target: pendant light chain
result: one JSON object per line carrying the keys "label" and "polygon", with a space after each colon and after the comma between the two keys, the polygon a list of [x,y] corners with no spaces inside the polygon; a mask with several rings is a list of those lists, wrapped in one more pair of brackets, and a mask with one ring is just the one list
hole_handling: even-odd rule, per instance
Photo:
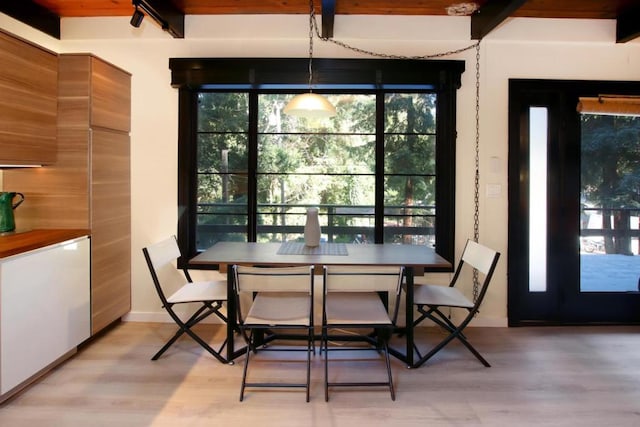
{"label": "pendant light chain", "polygon": [[315,12],[314,7],[313,0],[310,0],[310,4],[309,27],[309,61],[308,65],[309,81],[309,91],[311,92],[312,88],[313,78],[313,69],[312,65],[313,57],[313,31],[315,19]]}
{"label": "pendant light chain", "polygon": [[[475,83],[476,95],[475,99],[476,103],[475,107],[476,111],[475,118],[475,153],[474,204],[474,227],[473,234],[476,244],[479,240],[479,194],[480,190],[479,181],[479,164],[480,120],[480,46],[479,42],[476,46],[476,54],[475,75],[476,81]],[[479,289],[478,269],[473,269],[473,299],[475,303],[478,297]]]}
{"label": "pendant light chain", "polygon": [[336,115],[336,110],[334,105],[325,97],[321,95],[313,93],[314,76],[313,75],[313,34],[314,12],[313,3],[310,1],[309,26],[308,31],[309,40],[308,51],[309,55],[308,60],[308,92],[299,94],[292,97],[282,110],[283,113],[290,116],[309,120],[313,120],[332,117]]}
{"label": "pendant light chain", "polygon": [[310,24],[311,29],[315,29],[315,33],[318,38],[323,41],[332,43],[343,48],[360,54],[387,59],[402,59],[423,60],[427,59],[440,58],[464,52],[480,45],[480,40],[468,46],[448,51],[431,54],[423,55],[408,56],[376,52],[352,46],[346,43],[327,37],[322,37],[319,30],[315,15],[315,9],[313,0],[310,0],[310,20],[312,21]]}

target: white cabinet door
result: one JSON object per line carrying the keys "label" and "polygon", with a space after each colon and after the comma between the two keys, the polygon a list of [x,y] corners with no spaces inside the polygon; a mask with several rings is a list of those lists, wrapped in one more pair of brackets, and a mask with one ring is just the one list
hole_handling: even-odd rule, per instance
{"label": "white cabinet door", "polygon": [[84,237],[0,260],[0,395],[5,393],[29,378],[74,348],[90,336],[90,238]]}

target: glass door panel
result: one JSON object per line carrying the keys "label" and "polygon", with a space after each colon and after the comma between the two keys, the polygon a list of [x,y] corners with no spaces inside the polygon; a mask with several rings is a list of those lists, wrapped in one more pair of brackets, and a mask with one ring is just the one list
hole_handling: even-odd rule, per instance
{"label": "glass door panel", "polygon": [[631,292],[639,290],[640,282],[639,232],[640,200],[640,117],[594,114],[581,114],[581,200],[580,237],[580,292]]}
{"label": "glass door panel", "polygon": [[543,292],[547,290],[547,196],[547,175],[548,115],[548,109],[544,107],[531,107],[529,113],[529,135],[530,147],[529,170],[530,174],[529,189],[529,292]]}

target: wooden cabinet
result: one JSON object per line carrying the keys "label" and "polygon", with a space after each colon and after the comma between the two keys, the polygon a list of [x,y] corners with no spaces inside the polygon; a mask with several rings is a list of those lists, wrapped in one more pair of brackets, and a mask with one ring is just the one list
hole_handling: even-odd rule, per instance
{"label": "wooden cabinet", "polygon": [[92,58],[91,63],[91,102],[90,107],[92,128],[98,127],[126,132],[130,132],[131,121],[130,119],[131,113],[130,84],[131,76],[107,63],[99,60],[96,58]]}
{"label": "wooden cabinet", "polygon": [[90,210],[93,249],[92,266],[92,328],[95,333],[130,311],[131,252],[130,233],[131,212],[130,201],[129,134],[96,128],[91,133],[91,211]]}
{"label": "wooden cabinet", "polygon": [[91,296],[92,334],[96,333],[130,311],[131,250],[130,245],[131,224],[130,181],[130,74],[94,56],[86,54],[60,54],[59,69],[58,159],[55,165],[36,169],[4,170],[3,187],[25,194],[25,201],[16,212],[16,227],[21,228],[86,228],[91,230],[92,241],[91,262]]}
{"label": "wooden cabinet", "polygon": [[92,55],[80,54],[60,54],[59,59],[59,122],[61,129],[71,129],[79,127],[90,128],[102,128],[121,131],[128,133],[130,129],[131,104],[130,99],[130,74]]}
{"label": "wooden cabinet", "polygon": [[57,93],[58,59],[56,54],[4,32],[0,31],[0,93],[0,164],[18,165],[33,164],[50,164],[56,161]]}

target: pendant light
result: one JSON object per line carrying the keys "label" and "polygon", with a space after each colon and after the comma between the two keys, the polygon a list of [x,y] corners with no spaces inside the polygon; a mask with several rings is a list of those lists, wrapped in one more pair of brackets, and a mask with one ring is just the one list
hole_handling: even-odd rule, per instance
{"label": "pendant light", "polygon": [[313,71],[313,40],[314,12],[313,0],[310,0],[309,31],[309,62],[308,66],[309,78],[309,92],[295,96],[283,109],[284,113],[292,116],[311,119],[316,119],[332,117],[336,115],[336,109],[325,97],[312,93]]}

